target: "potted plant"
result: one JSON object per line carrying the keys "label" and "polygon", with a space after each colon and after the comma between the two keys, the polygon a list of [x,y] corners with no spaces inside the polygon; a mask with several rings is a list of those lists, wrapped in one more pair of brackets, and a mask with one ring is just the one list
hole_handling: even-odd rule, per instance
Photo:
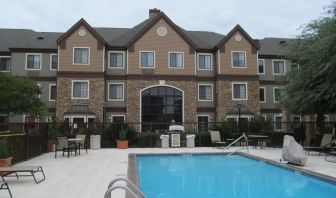
{"label": "potted plant", "polygon": [[54,145],[59,134],[58,128],[58,124],[56,119],[57,118],[53,117],[51,123],[49,123],[48,128],[48,152],[54,151],[53,150],[53,145]]}
{"label": "potted plant", "polygon": [[117,140],[117,148],[120,149],[127,149],[128,147],[127,133],[128,129],[126,127],[125,129],[123,125],[122,128],[120,132],[119,131],[119,136]]}
{"label": "potted plant", "polygon": [[0,140],[0,167],[6,167],[11,166],[13,157],[10,157],[8,151],[7,143],[7,139],[5,138],[1,139]]}

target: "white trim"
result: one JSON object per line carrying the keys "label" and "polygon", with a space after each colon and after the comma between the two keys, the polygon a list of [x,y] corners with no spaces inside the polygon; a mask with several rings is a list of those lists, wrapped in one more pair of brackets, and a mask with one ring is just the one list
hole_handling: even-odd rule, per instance
{"label": "white trim", "polygon": [[282,90],[280,89],[284,90],[284,88],[280,87],[273,87],[273,101],[274,103],[278,103],[281,101],[275,101],[275,89],[279,89]]}
{"label": "white trim", "polygon": [[221,68],[220,61],[220,51],[218,48],[217,52],[218,54],[218,58],[217,56],[218,60],[218,64],[217,65],[218,69],[218,73],[219,75],[221,71],[220,68]]}
{"label": "white trim", "polygon": [[11,63],[9,69],[10,70],[6,70],[4,71],[5,70],[0,70],[0,72],[10,72],[11,70],[12,63],[11,56],[0,56],[0,58],[10,58]]}
{"label": "white trim", "polygon": [[[52,69],[52,56],[59,56],[57,55],[59,54],[50,54],[50,71],[57,71],[57,69]],[[57,68],[58,66],[58,62],[57,63]],[[57,61],[58,61],[58,57],[57,57]]]}
{"label": "white trim", "polygon": [[[231,84],[232,100],[237,101],[248,100],[248,86],[247,82],[232,82]],[[239,84],[243,84],[245,85],[245,89],[246,93],[244,94],[246,94],[246,98],[240,99],[241,98],[235,99],[234,96],[234,85],[241,85]]]}
{"label": "white trim", "polygon": [[[238,122],[239,115],[227,115],[225,118],[227,122],[228,117],[229,118],[232,118],[236,121],[234,122]],[[247,118],[249,122],[251,119],[252,118],[254,118],[254,116],[250,116],[242,114],[241,116],[240,114],[240,118]]]}
{"label": "white trim", "polygon": [[[90,85],[90,81],[88,80],[72,80],[71,95],[71,99],[89,99]],[[73,93],[74,83],[77,82],[86,82],[88,84],[87,97],[85,98],[77,97],[73,97]]]}
{"label": "white trim", "polygon": [[[257,67],[258,65],[257,69],[257,73],[260,75],[265,75],[265,59],[257,59]],[[259,73],[259,60],[263,62],[263,73]]]}
{"label": "white trim", "polygon": [[125,115],[117,114],[113,114],[109,116],[111,123],[113,123],[113,117],[123,117],[124,118],[124,122],[126,122],[126,118],[125,120],[126,116]]}
{"label": "white trim", "polygon": [[59,45],[57,46],[58,52],[57,50],[58,60],[57,65],[58,63],[57,68],[59,71],[59,67],[60,55],[60,46]]}
{"label": "white trim", "polygon": [[[106,68],[111,69],[124,69],[125,67],[125,51],[108,51],[108,67]],[[110,54],[111,54],[113,53],[117,54],[116,53],[120,54],[121,53],[123,57],[122,56],[123,62],[122,67],[111,67],[110,65],[111,61],[110,58]]]}
{"label": "white trim", "polygon": [[[168,54],[168,68],[171,69],[184,69],[184,52],[173,51],[169,51]],[[182,54],[182,67],[171,67],[170,64],[170,54],[172,54],[173,53],[178,54]]]}
{"label": "white trim", "polygon": [[[277,131],[282,131],[283,129],[283,115],[282,114],[278,114],[273,116],[274,122],[274,130]],[[276,123],[277,125],[276,117],[281,117],[282,118],[281,125],[281,129],[276,129]]]}
{"label": "white trim", "polygon": [[[125,96],[124,98],[125,90],[125,86],[123,82],[119,83],[115,82],[117,83],[108,83],[108,93],[107,97],[108,101],[124,101],[124,100]],[[111,84],[120,85],[122,85],[123,90],[122,99],[111,99],[109,98],[110,94],[109,95],[110,91],[110,86]]]}
{"label": "white trim", "polygon": [[194,54],[194,58],[195,64],[194,62],[195,75],[197,75],[197,54],[195,50]]}
{"label": "white trim", "polygon": [[[214,93],[213,88],[213,84],[207,83],[199,83],[198,86],[198,101],[202,101],[209,102],[213,101],[213,97]],[[204,99],[200,99],[200,97],[199,90],[200,86],[210,86],[211,88],[211,99],[209,100]]]}
{"label": "white trim", "polygon": [[[180,91],[181,91],[182,95],[182,123],[184,123],[184,91],[181,89],[177,87],[170,85],[151,85],[153,86],[149,86],[144,88],[139,91],[139,102],[140,100],[139,107],[140,111],[139,112],[140,124],[142,121],[142,104],[141,106],[142,102],[142,92],[148,89],[161,86],[164,86],[176,89]],[[140,132],[142,129],[141,124],[140,126]]]}
{"label": "white trim", "polygon": [[[209,70],[207,71],[213,70],[213,54],[211,53],[197,53],[197,70]],[[208,69],[201,69],[199,65],[199,56],[201,55],[206,55],[204,56],[210,55],[210,62],[211,60],[210,64],[210,68]]]}
{"label": "white trim", "polygon": [[[25,66],[25,70],[30,70],[37,71],[42,70],[42,53],[26,53]],[[36,55],[40,56],[40,60],[39,69],[35,69],[27,68],[28,59],[28,55]]]}
{"label": "white trim", "polygon": [[51,86],[55,86],[56,88],[56,96],[57,94],[57,85],[55,84],[49,84],[49,98],[48,96],[49,101],[57,101],[55,100],[51,100]]}
{"label": "white trim", "polygon": [[[155,51],[139,51],[139,68],[148,69],[154,69],[156,66],[156,59],[155,55],[156,55]],[[153,58],[154,57],[153,67],[142,67],[141,64],[141,53],[153,53],[154,54]]]}
{"label": "white trim", "polygon": [[40,83],[36,83],[36,85],[40,88],[41,92],[41,94],[40,93],[39,95],[38,93],[38,98],[41,98],[41,96],[42,93],[43,94],[42,85]]}
{"label": "white trim", "polygon": [[129,68],[128,63],[129,59],[129,55],[128,48],[126,52],[127,54],[126,53],[127,58],[127,62],[125,66],[126,66],[126,74],[130,73],[129,72]]}
{"label": "white trim", "polygon": [[299,121],[300,123],[302,121],[302,117],[298,115],[293,115],[293,121],[294,123],[295,118],[294,120],[295,117],[299,117]]}
{"label": "white trim", "polygon": [[[73,62],[72,60],[73,65],[90,65],[90,47],[73,47],[73,58],[72,56]],[[75,53],[75,49],[88,49],[88,63],[76,63],[74,62],[75,60],[75,56],[74,58]]]}
{"label": "white trim", "polygon": [[[281,75],[279,76],[284,75],[286,74],[286,61],[283,59],[272,59],[272,67],[273,75]],[[277,61],[283,61],[284,63],[284,73],[282,74],[274,73],[274,62]]]}
{"label": "white trim", "polygon": [[[259,87],[259,89],[261,89],[265,90],[264,91],[264,101],[260,101],[260,103],[266,103],[266,87]],[[259,94],[260,94],[260,90],[259,90]]]}
{"label": "white trim", "polygon": [[298,67],[298,71],[300,67],[301,66],[297,63],[291,63],[290,66],[290,70],[293,71],[293,70],[292,66],[295,65],[299,66]]}
{"label": "white trim", "polygon": [[[231,68],[238,69],[243,69],[247,68],[247,60],[246,60],[247,58],[246,51],[231,51]],[[233,63],[233,53],[244,53],[244,57],[245,55],[244,60],[244,67],[234,66]]]}
{"label": "white trim", "polygon": [[103,48],[103,59],[102,66],[103,68],[102,67],[104,73],[105,71],[105,45]]}

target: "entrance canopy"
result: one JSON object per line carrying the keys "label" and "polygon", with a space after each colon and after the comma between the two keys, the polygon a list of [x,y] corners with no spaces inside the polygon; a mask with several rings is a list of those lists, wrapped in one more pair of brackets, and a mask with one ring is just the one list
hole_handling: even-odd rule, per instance
{"label": "entrance canopy", "polygon": [[69,110],[64,113],[65,115],[74,114],[79,114],[92,115],[96,114],[86,105],[73,105]]}

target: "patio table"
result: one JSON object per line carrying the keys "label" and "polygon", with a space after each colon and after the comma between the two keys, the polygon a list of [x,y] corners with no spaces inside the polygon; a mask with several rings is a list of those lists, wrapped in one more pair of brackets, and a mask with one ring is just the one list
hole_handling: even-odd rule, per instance
{"label": "patio table", "polygon": [[68,138],[67,141],[68,139],[68,144],[70,145],[72,145],[70,144],[75,145],[75,156],[77,153],[77,147],[79,151],[79,156],[80,154],[80,142],[83,140],[80,138]]}
{"label": "patio table", "polygon": [[266,146],[266,142],[268,138],[268,136],[264,135],[248,135],[248,138],[255,141],[255,148],[257,148],[257,145],[260,140],[261,144],[260,148],[262,148],[260,149],[264,148],[264,142]]}

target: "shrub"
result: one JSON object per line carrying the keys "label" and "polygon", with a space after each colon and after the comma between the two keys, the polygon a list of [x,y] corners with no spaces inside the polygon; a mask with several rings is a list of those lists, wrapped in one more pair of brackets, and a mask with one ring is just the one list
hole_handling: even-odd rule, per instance
{"label": "shrub", "polygon": [[8,151],[7,138],[4,138],[0,139],[0,159],[3,159],[9,156],[8,153]]}
{"label": "shrub", "polygon": [[195,139],[195,145],[198,147],[207,147],[212,146],[211,137],[209,132],[199,132],[194,134],[196,135]]}
{"label": "shrub", "polygon": [[151,147],[155,147],[158,139],[158,135],[154,133],[150,132],[144,132],[140,133],[137,133],[135,136],[135,144],[134,146],[142,148]]}

